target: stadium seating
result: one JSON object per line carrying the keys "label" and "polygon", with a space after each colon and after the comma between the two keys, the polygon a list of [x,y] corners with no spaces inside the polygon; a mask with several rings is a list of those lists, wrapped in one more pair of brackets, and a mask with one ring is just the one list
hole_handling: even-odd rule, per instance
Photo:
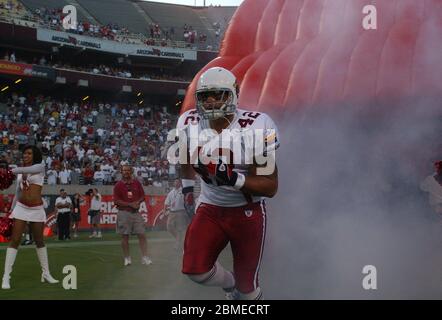
{"label": "stadium seating", "polygon": [[[147,34],[147,27],[148,23],[144,19],[137,11],[130,1],[120,0],[108,0],[104,1],[96,0],[77,0],[80,5],[84,8],[102,24],[104,25],[116,23],[120,27],[125,27],[129,29],[129,31],[136,33],[140,33]],[[124,18],[122,15],[124,12]]]}
{"label": "stadium seating", "polygon": [[[59,9],[64,7],[65,6],[70,4],[70,2],[66,0],[21,0],[21,1],[30,11],[35,12],[36,9],[46,8],[51,10],[54,9]],[[77,16],[80,21],[85,22],[91,22],[80,12],[82,11],[77,10]]]}
{"label": "stadium seating", "polygon": [[198,12],[202,15],[206,16],[208,20],[211,24],[218,22],[222,24],[225,23],[225,19],[228,21],[226,22],[230,21],[237,8],[238,7],[216,7],[208,6],[210,7],[198,8],[192,9],[197,12]]}
{"label": "stadium seating", "polygon": [[[184,25],[191,26],[200,34],[204,34],[210,35],[209,32],[202,22],[198,15],[193,11],[191,7],[174,5],[161,3],[145,2],[140,2],[139,5],[156,23],[158,23],[163,30],[168,30],[173,26],[175,33],[175,40],[181,40],[184,32]],[[208,38],[212,43],[216,40],[212,37],[212,39]]]}
{"label": "stadium seating", "polygon": [[[19,1],[15,0],[0,0],[0,14],[3,16],[23,16],[28,14],[27,10],[26,9]],[[12,3],[12,7],[9,8],[9,7]]]}

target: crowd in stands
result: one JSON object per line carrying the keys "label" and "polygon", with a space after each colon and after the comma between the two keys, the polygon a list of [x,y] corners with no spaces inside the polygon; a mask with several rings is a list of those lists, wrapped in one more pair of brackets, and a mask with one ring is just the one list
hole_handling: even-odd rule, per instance
{"label": "crowd in stands", "polygon": [[145,185],[161,186],[164,180],[175,177],[175,166],[169,166],[167,159],[167,133],[175,126],[176,117],[167,112],[167,107],[109,103],[78,102],[67,100],[61,101],[50,97],[14,94],[7,99],[7,112],[0,113],[0,158],[12,164],[20,165],[21,148],[28,144],[34,144],[41,148],[45,157],[48,184],[112,184],[121,177],[119,170],[121,164],[129,162],[135,167],[135,176]]}
{"label": "crowd in stands", "polygon": [[[184,32],[182,36],[176,35],[174,26],[166,28],[161,26],[157,23],[151,23],[148,27],[145,35],[131,33],[128,28],[120,25],[114,22],[105,25],[93,24],[87,21],[78,21],[78,23],[71,26],[68,32],[76,34],[94,37],[126,43],[139,44],[143,43],[152,46],[177,46],[176,41],[183,41],[187,47],[198,47],[211,50],[215,46],[207,43],[207,34],[203,33],[199,33],[191,26],[186,24],[183,28]],[[60,31],[66,31],[63,27],[63,22],[64,14],[61,8],[50,9],[43,7],[35,9],[33,12],[29,11],[19,2],[15,0],[0,0],[0,11],[11,14],[20,15],[24,18],[37,22],[42,26]],[[220,23],[216,22],[212,25],[215,31],[215,35],[219,43],[222,30]],[[216,43],[215,47],[219,46]]]}
{"label": "crowd in stands", "polygon": [[23,5],[19,2],[15,0],[0,0],[0,13],[3,14],[11,14],[20,16],[26,14],[26,10]]}
{"label": "crowd in stands", "polygon": [[[101,38],[111,40],[119,40],[116,35],[129,35],[130,33],[128,29],[124,27],[120,27],[117,23],[112,23],[105,25],[95,25],[87,22],[78,21],[78,23],[71,26],[70,32],[82,35]],[[40,20],[41,24],[47,27],[61,31],[64,31],[63,26],[63,22],[64,14],[62,8],[52,9],[48,9],[43,7],[35,10],[35,14]]]}
{"label": "crowd in stands", "polygon": [[183,33],[183,39],[186,43],[193,44],[198,41],[201,43],[205,43],[207,40],[207,35],[205,34],[200,34],[198,38],[198,33],[196,30],[195,31],[191,25],[189,27],[186,23],[183,28],[184,32]]}

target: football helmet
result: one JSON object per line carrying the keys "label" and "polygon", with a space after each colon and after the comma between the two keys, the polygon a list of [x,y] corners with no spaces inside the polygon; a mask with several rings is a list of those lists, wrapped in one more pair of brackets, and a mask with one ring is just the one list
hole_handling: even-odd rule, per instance
{"label": "football helmet", "polygon": [[223,118],[236,112],[238,101],[239,88],[236,81],[236,77],[230,71],[220,67],[215,67],[209,69],[202,74],[198,80],[196,90],[196,108],[200,116],[205,119],[212,120]]}

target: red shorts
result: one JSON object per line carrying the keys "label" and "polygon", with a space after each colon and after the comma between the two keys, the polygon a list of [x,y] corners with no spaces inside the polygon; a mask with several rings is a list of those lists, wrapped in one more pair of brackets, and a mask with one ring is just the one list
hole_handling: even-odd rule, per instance
{"label": "red shorts", "polygon": [[185,240],[182,272],[186,274],[203,274],[211,270],[221,252],[230,241],[233,257],[233,269],[237,289],[243,293],[250,293],[259,286],[258,275],[264,246],[266,226],[266,215],[265,202],[261,201],[247,206],[230,208],[201,203],[198,207],[190,225],[187,230]]}

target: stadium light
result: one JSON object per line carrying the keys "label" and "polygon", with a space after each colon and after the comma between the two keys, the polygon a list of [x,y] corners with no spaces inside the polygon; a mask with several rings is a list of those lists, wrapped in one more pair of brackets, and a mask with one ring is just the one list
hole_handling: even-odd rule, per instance
{"label": "stadium light", "polygon": [[141,92],[140,91],[137,95],[137,97],[140,97],[141,96]]}
{"label": "stadium light", "polygon": [[19,79],[15,81],[15,84],[19,84],[18,83],[22,82],[22,79]]}
{"label": "stadium light", "polygon": [[4,86],[6,87],[2,88],[1,92],[5,91],[10,87],[8,86]]}
{"label": "stadium light", "polygon": [[89,99],[89,96],[85,96],[82,100],[83,101],[85,101]]}
{"label": "stadium light", "polygon": [[145,100],[141,100],[139,103],[140,106],[144,101]]}

